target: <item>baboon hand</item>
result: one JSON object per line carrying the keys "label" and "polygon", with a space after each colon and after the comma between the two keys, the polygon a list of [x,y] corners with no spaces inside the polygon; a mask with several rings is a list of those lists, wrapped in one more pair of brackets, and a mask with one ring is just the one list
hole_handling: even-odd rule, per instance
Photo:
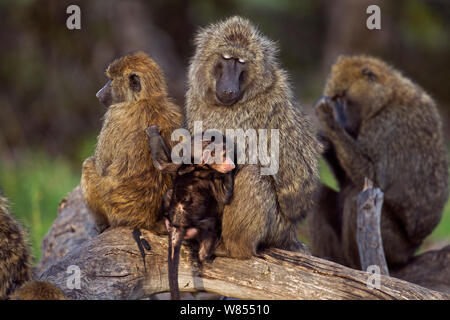
{"label": "baboon hand", "polygon": [[151,137],[156,136],[160,134],[159,132],[159,128],[158,125],[150,125],[145,131],[148,136]]}
{"label": "baboon hand", "polygon": [[339,129],[340,125],[337,119],[337,115],[334,107],[333,106],[333,101],[328,97],[324,96],[316,103],[315,108],[317,116],[322,125],[324,130],[327,131],[331,130],[334,131]]}
{"label": "baboon hand", "polygon": [[84,170],[89,168],[90,167],[95,167],[95,158],[94,156],[90,156],[92,157],[88,157],[83,163],[82,168]]}

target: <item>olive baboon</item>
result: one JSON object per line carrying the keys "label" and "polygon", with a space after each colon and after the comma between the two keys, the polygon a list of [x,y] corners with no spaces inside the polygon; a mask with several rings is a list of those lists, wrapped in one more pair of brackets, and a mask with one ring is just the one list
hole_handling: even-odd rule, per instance
{"label": "olive baboon", "polygon": [[311,245],[313,254],[336,261],[354,268],[361,268],[356,240],[356,197],[362,189],[365,176],[370,179],[385,193],[381,221],[381,232],[386,259],[389,267],[394,268],[407,262],[425,238],[436,226],[440,220],[443,208],[448,196],[448,169],[441,122],[435,103],[421,88],[382,61],[368,56],[343,56],[333,66],[325,87],[324,96],[317,105],[316,110],[322,129],[322,136],[327,146],[324,156],[338,181],[340,190],[336,192],[325,186],[321,187],[316,210],[308,218]]}
{"label": "olive baboon", "polygon": [[9,211],[7,199],[0,195],[0,300],[7,299],[36,300],[51,300],[64,297],[60,290],[49,282],[32,280],[31,254],[26,233],[24,229],[13,217]]}
{"label": "olive baboon", "polygon": [[96,94],[101,103],[108,107],[99,137],[94,156],[89,158],[83,163],[81,183],[81,188],[87,204],[94,216],[100,231],[109,226],[115,227],[120,225],[155,230],[160,226],[160,208],[165,191],[171,187],[171,177],[153,167],[145,129],[151,124],[158,124],[163,138],[169,146],[172,131],[182,125],[183,117],[180,108],[171,102],[167,95],[166,83],[158,65],[144,53],[138,52],[113,61],[105,72],[110,81]]}
{"label": "olive baboon", "polygon": [[203,130],[216,129],[227,135],[231,139],[224,130],[229,129],[279,129],[279,171],[274,175],[260,175],[261,163],[239,165],[235,180],[235,194],[233,200],[224,210],[222,224],[222,244],[228,255],[238,258],[248,258],[261,248],[268,247],[276,247],[291,250],[302,250],[303,244],[297,239],[295,223],[299,221],[313,205],[313,198],[318,176],[318,161],[319,145],[314,135],[310,122],[297,104],[288,83],[286,72],[279,67],[276,44],[261,34],[248,20],[238,17],[233,17],[225,21],[210,26],[200,31],[195,40],[196,52],[190,63],[189,74],[189,86],[187,94],[186,123],[188,128],[192,133],[195,121],[202,121]]}
{"label": "olive baboon", "polygon": [[[163,203],[163,210],[169,235],[169,282],[172,299],[179,299],[178,278],[178,269],[180,248],[184,239],[195,241],[198,245],[198,258],[202,262],[210,258],[220,236],[223,206],[229,203],[233,194],[233,170],[235,166],[231,159],[227,158],[225,147],[227,141],[209,141],[202,138],[202,155],[198,165],[191,156],[191,164],[185,164],[175,165],[168,161],[169,155],[164,152],[166,149],[156,126],[152,126],[146,131],[150,138],[150,148],[152,152],[152,159],[157,162],[155,166],[165,172],[176,172],[173,188],[166,192]],[[216,147],[220,150],[219,161],[210,163],[210,159],[216,158]],[[191,139],[192,149],[194,139]],[[209,151],[212,146],[215,151]]]}
{"label": "olive baboon", "polygon": [[0,194],[0,281],[0,299],[6,299],[14,290],[25,282],[31,279],[31,255],[25,230],[12,216],[9,212],[6,198],[3,198]]}

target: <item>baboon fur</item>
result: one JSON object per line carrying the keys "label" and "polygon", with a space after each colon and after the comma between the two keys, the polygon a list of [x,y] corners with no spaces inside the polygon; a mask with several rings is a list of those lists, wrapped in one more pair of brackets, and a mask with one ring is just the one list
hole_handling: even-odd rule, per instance
{"label": "baboon fur", "polygon": [[19,288],[13,292],[9,298],[11,300],[67,300],[61,290],[52,284],[45,281],[34,280],[25,283]]}
{"label": "baboon fur", "polygon": [[[172,131],[182,126],[183,116],[180,108],[168,98],[166,84],[162,72],[157,64],[143,52],[137,52],[126,56],[112,62],[106,71],[106,75],[111,81],[111,103],[104,117],[103,125],[98,140],[94,156],[89,158],[84,162],[82,170],[81,188],[87,204],[94,215],[97,224],[101,230],[107,227],[126,226],[141,228],[152,230],[161,217],[160,210],[164,193],[172,185],[171,176],[162,173],[153,167],[148,141],[145,130],[150,124],[157,124],[167,145],[171,145],[170,138]],[[140,89],[137,93],[131,89],[130,77],[136,75],[140,78]]]}
{"label": "baboon fur", "polygon": [[31,255],[25,230],[13,217],[9,211],[7,199],[0,195],[0,300],[7,298],[9,294],[22,284],[31,279]]}
{"label": "baboon fur", "polygon": [[[260,176],[260,165],[240,165],[236,176],[234,199],[224,209],[222,225],[222,245],[228,255],[237,258],[248,258],[264,247],[275,247],[295,251],[304,249],[304,245],[296,238],[296,222],[302,219],[313,204],[313,196],[318,178],[318,155],[320,148],[312,129],[310,122],[295,101],[285,71],[280,68],[277,57],[277,48],[275,44],[260,33],[248,20],[238,17],[233,17],[201,30],[195,38],[196,52],[190,63],[189,72],[186,113],[186,124],[189,130],[193,131],[194,121],[203,120],[203,130],[217,129],[226,135],[225,129],[279,129],[280,139],[279,166],[278,173],[272,176]],[[223,106],[215,95],[217,78],[215,78],[214,69],[217,62],[224,54],[245,60],[245,76],[241,85],[242,95],[232,106]]]}
{"label": "baboon fur", "polygon": [[[330,103],[322,103],[316,108],[325,142],[328,146],[324,155],[339,184],[339,193],[322,185],[315,212],[308,217],[311,248],[313,254],[359,269],[360,263],[356,239],[357,210],[356,197],[361,192],[365,176],[370,179],[385,193],[381,219],[381,233],[387,263],[391,269],[405,264],[440,221],[443,208],[448,196],[448,167],[440,117],[433,99],[417,85],[381,60],[366,56],[341,56],[333,67],[326,83],[324,94]],[[334,101],[341,99],[347,104],[340,117]]]}

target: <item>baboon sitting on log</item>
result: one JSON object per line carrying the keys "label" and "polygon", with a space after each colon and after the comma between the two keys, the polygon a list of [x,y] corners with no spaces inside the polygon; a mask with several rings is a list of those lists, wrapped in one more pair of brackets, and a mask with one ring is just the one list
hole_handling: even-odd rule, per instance
{"label": "baboon sitting on log", "polygon": [[316,109],[322,130],[322,136],[327,146],[324,156],[339,184],[339,193],[322,185],[316,209],[308,218],[312,254],[360,269],[360,263],[356,238],[357,215],[356,198],[362,189],[365,177],[371,179],[384,194],[381,222],[381,233],[387,264],[391,268],[405,264],[440,221],[443,208],[448,196],[448,168],[440,116],[433,100],[417,85],[381,60],[365,56],[345,56],[339,58],[327,80],[323,97],[317,105]]}
{"label": "baboon sitting on log", "polygon": [[85,160],[82,170],[81,187],[88,206],[92,212],[100,231],[109,226],[127,226],[152,230],[163,226],[160,211],[163,195],[172,185],[171,177],[154,168],[145,130],[150,124],[157,124],[166,145],[171,145],[170,138],[172,131],[182,126],[183,117],[180,108],[171,102],[167,95],[167,87],[162,73],[158,65],[144,53],[138,52],[121,58],[111,63],[106,72],[109,82],[96,94],[101,103],[108,107],[99,137],[94,156]]}
{"label": "baboon sitting on log", "polygon": [[[295,251],[304,249],[296,234],[296,223],[302,219],[313,204],[313,196],[318,178],[318,161],[319,145],[314,135],[310,122],[294,99],[285,71],[280,68],[277,56],[277,48],[275,44],[260,33],[248,20],[238,17],[234,17],[202,29],[196,38],[196,52],[190,64],[189,73],[189,88],[187,93],[186,122],[188,129],[193,133],[195,121],[202,121],[202,130],[217,129],[226,135],[228,139],[233,139],[225,129],[243,130],[254,129],[279,129],[279,167],[277,173],[270,175],[261,175],[261,159],[255,164],[239,164],[235,182],[235,191],[233,201],[224,208],[222,224],[222,243],[228,255],[237,258],[249,258],[260,249],[267,247],[275,247]],[[267,138],[270,143],[276,143],[272,136]]]}

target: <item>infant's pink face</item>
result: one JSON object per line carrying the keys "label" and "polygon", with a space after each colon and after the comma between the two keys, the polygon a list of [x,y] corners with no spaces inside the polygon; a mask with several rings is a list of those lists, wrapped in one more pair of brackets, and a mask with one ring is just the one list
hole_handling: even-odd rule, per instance
{"label": "infant's pink face", "polygon": [[[188,228],[184,237],[185,240],[194,238],[195,237],[196,237],[198,233],[198,229],[194,228]],[[171,227],[170,223],[168,219],[165,219],[165,223],[167,231],[170,233],[171,229]]]}

